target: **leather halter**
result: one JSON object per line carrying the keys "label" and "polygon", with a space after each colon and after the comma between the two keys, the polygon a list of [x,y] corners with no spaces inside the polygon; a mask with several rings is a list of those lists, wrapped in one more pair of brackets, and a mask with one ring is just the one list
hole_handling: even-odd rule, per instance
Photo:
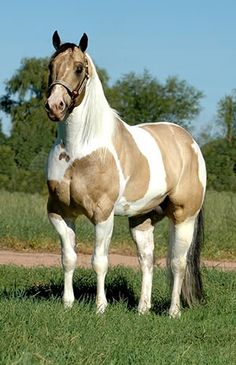
{"label": "leather halter", "polygon": [[71,88],[71,87],[68,83],[63,80],[57,79],[50,84],[48,88],[48,93],[51,91],[52,87],[56,85],[60,85],[64,87],[67,91],[69,95],[71,98],[71,103],[69,108],[73,108],[75,103],[76,98],[81,94],[85,87],[89,78],[88,66],[88,62],[86,57],[85,59],[85,75],[81,83],[78,84],[75,89]]}

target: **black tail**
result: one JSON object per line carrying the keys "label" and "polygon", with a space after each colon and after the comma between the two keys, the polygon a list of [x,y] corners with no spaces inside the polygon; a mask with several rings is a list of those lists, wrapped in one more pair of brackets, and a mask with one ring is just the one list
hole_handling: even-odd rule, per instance
{"label": "black tail", "polygon": [[182,286],[181,296],[183,303],[191,307],[201,302],[203,298],[203,288],[200,269],[200,258],[201,248],[203,243],[204,237],[204,221],[203,208],[199,213],[198,217],[196,218],[194,234],[193,240],[188,252],[187,259],[187,264],[185,276]]}

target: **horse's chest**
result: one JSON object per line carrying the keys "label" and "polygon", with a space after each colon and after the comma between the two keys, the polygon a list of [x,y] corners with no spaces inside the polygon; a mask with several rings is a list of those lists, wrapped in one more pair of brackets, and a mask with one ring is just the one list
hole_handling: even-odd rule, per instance
{"label": "horse's chest", "polygon": [[48,171],[47,175],[48,179],[48,185],[50,194],[59,204],[83,213],[92,218],[98,211],[109,212],[117,198],[119,193],[119,178],[114,159],[112,155],[107,151],[105,155],[95,151],[88,155],[80,159],[74,159],[72,162],[66,155],[60,156],[64,151],[58,151],[50,156],[49,155]]}
{"label": "horse's chest", "polygon": [[52,180],[55,181],[60,182],[62,181],[64,177],[66,172],[70,166],[71,164],[71,159],[70,157],[61,144],[58,144],[51,150],[48,158],[47,171],[47,179],[48,181]]}

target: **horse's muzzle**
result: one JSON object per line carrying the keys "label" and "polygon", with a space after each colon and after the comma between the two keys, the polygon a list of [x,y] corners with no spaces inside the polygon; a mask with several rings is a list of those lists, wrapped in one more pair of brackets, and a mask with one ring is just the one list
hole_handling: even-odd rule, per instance
{"label": "horse's muzzle", "polygon": [[50,120],[57,122],[63,121],[65,118],[67,110],[67,107],[64,101],[61,100],[59,104],[56,104],[50,105],[48,98],[45,103],[45,109]]}

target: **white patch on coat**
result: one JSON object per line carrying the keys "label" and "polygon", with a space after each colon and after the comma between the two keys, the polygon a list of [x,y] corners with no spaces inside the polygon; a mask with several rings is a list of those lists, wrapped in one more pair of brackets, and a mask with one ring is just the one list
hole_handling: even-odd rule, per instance
{"label": "white patch on coat", "polygon": [[201,151],[200,148],[196,142],[194,141],[191,146],[196,154],[197,154],[198,160],[198,173],[199,179],[203,187],[205,194],[206,184],[206,167],[204,159]]}
{"label": "white patch on coat", "polygon": [[[163,197],[166,193],[167,188],[166,179],[166,174],[162,157],[160,150],[154,138],[146,131],[138,126],[131,127],[125,124],[124,124],[127,129],[132,136],[137,146],[140,151],[146,158],[148,162],[150,174],[149,185],[146,193],[143,198],[136,201],[131,202],[126,200],[124,196],[120,197],[115,206],[115,215],[126,215],[131,216],[136,214],[142,210],[151,200],[158,196]],[[120,175],[120,176],[122,180],[122,176]],[[140,179],[142,178],[140,175]]]}
{"label": "white patch on coat", "polygon": [[57,140],[56,143],[51,150],[49,154],[48,161],[47,160],[46,176],[47,180],[55,180],[59,182],[61,182],[63,178],[66,171],[70,165],[72,161],[71,160],[67,161],[64,158],[60,159],[60,155],[65,152],[65,148],[61,146],[61,144],[59,140]]}

